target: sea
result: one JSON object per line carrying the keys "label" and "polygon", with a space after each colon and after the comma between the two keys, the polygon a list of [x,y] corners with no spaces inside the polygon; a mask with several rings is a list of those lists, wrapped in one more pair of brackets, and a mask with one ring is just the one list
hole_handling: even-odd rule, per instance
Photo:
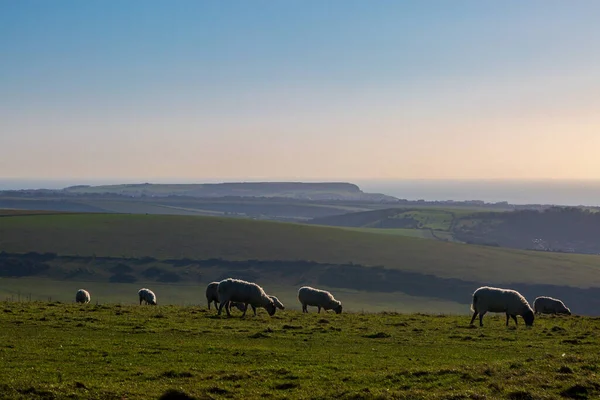
{"label": "sea", "polygon": [[[336,182],[345,181],[357,184],[364,192],[381,193],[407,200],[443,201],[448,200],[460,201],[477,200],[484,201],[488,203],[505,202],[512,204],[544,204],[574,206],[600,206],[600,180],[443,180],[416,179],[408,180],[367,180],[361,179],[353,180],[343,179]],[[45,189],[59,189],[70,186],[83,184],[97,185],[133,183],[219,183],[219,179],[208,179],[193,181],[188,179],[182,180],[128,180],[118,179],[74,180],[44,180],[0,179],[0,190]],[[315,182],[318,180],[305,180],[293,179],[297,181],[306,181]],[[248,180],[238,180],[248,182],[255,180]],[[231,182],[236,180],[226,180]]]}

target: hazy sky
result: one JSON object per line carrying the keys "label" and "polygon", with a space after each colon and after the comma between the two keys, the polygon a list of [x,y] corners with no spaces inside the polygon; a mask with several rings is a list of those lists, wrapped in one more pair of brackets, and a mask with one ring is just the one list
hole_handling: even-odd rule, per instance
{"label": "hazy sky", "polygon": [[600,179],[600,1],[581,1],[364,1],[182,1],[53,1],[1,0],[0,5],[0,178],[18,178],[265,179],[525,178]]}

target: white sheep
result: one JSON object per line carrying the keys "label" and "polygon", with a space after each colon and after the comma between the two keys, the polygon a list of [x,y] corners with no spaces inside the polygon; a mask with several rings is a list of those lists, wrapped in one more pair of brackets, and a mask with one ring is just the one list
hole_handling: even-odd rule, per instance
{"label": "white sheep", "polygon": [[[268,296],[273,302],[276,308],[283,310],[285,309],[284,305],[283,304],[276,296],[268,295]],[[244,311],[243,307],[245,307],[245,305],[241,303],[236,303],[232,302],[231,305],[233,305],[237,307],[240,311]],[[253,306],[251,306],[255,315],[256,315],[256,307],[252,305]]]}
{"label": "white sheep", "polygon": [[[218,309],[219,306],[218,289],[219,282],[212,282],[207,285],[206,291],[206,295],[209,311],[211,307],[211,303],[215,302],[214,303],[215,309]],[[243,312],[247,309],[244,303],[234,302],[230,302],[229,307],[235,307],[239,310]]]}
{"label": "white sheep", "polygon": [[140,304],[141,305],[143,301],[147,304],[153,305],[157,305],[156,295],[151,290],[146,288],[141,288],[138,292]]}
{"label": "white sheep", "polygon": [[276,310],[275,304],[259,285],[241,280],[228,278],[219,282],[218,289],[218,296],[220,303],[218,313],[220,315],[224,306],[228,316],[230,316],[230,302],[235,302],[244,303],[245,308],[241,317],[245,316],[248,305],[253,306],[254,313],[256,316],[256,307],[261,307],[265,308],[270,316],[274,315]]}
{"label": "white sheep", "polygon": [[483,326],[482,319],[487,312],[506,313],[506,327],[509,323],[509,318],[513,319],[518,326],[516,315],[522,316],[527,326],[532,326],[534,321],[534,313],[526,299],[521,294],[514,290],[489,287],[481,287],[474,292],[472,302],[471,309],[474,313],[470,322],[471,326],[479,313],[480,326]]}
{"label": "white sheep", "polygon": [[534,300],[533,308],[535,313],[540,314],[564,314],[571,315],[570,309],[566,307],[564,303],[560,300],[551,297],[541,296]]}
{"label": "white sheep", "polygon": [[302,305],[302,311],[308,313],[307,306],[318,306],[318,313],[320,313],[322,307],[326,311],[332,309],[339,315],[342,311],[342,306],[341,302],[336,300],[330,292],[306,286],[299,288],[298,294],[298,298]]}
{"label": "white sheep", "polygon": [[83,289],[79,289],[76,294],[76,302],[85,304],[90,302],[91,298],[91,297],[88,291]]}

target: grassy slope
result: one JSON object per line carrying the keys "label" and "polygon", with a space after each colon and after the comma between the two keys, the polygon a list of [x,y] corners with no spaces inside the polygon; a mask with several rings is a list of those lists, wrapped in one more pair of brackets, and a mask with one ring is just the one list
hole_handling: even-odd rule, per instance
{"label": "grassy slope", "polygon": [[468,317],[383,314],[304,314],[286,311],[269,318],[262,309],[257,317],[225,318],[195,307],[83,306],[48,303],[3,303],[0,315],[0,397],[25,399],[74,398],[99,399],[155,399],[170,389],[177,389],[197,398],[251,398],[430,399],[523,399],[596,398],[600,393],[598,382],[600,342],[598,318],[539,318],[533,329],[505,328],[502,317],[486,317],[484,328],[468,328]]}
{"label": "grassy slope", "polygon": [[[197,305],[206,306],[206,299],[204,295],[204,289],[209,282],[199,282],[168,284],[154,282],[116,283],[97,281],[58,281],[45,278],[28,277],[24,278],[0,278],[0,301],[50,301],[73,302],[76,291],[83,287],[91,293],[93,304],[117,303],[122,304],[134,304],[138,302],[137,291],[142,287],[149,287],[155,292],[161,305]],[[469,313],[469,306],[455,302],[423,297],[415,297],[400,292],[386,293],[368,292],[321,286],[326,290],[330,290],[339,299],[343,301],[344,310],[357,312],[364,311],[374,312],[391,311],[407,313],[434,311],[446,314],[462,314]],[[259,282],[269,293],[277,296],[287,309],[300,310],[301,306],[297,299],[298,286],[279,281],[273,281],[263,276]]]}
{"label": "grassy slope", "polygon": [[224,218],[141,215],[69,214],[56,215],[1,217],[0,222],[0,250],[11,252],[55,252],[62,254],[171,258],[196,258],[203,259],[219,257],[234,260],[311,260],[327,263],[344,263],[351,262],[364,265],[382,265],[386,267],[450,277],[494,283],[511,282],[530,282],[583,287],[600,286],[600,257],[594,256],[522,251],[439,242],[415,238],[375,234],[336,228]]}
{"label": "grassy slope", "polygon": [[[312,219],[310,223],[326,226],[340,226],[378,233],[392,234],[448,241],[457,241],[453,236],[452,227],[460,218],[484,212],[505,212],[497,210],[475,207],[471,208],[463,207],[453,208],[423,207],[413,207],[390,209],[371,210]],[[414,219],[420,224],[420,228],[380,228],[383,222],[390,219],[402,219],[404,218]],[[358,221],[353,217],[359,214],[363,216]],[[390,211],[395,210],[395,214],[390,215]],[[432,234],[431,230],[436,231]]]}
{"label": "grassy slope", "polygon": [[433,239],[433,237],[430,230],[426,229],[422,229],[388,228],[348,228],[344,227],[342,228],[354,231],[361,232],[377,234],[381,234],[402,236],[406,236],[420,238],[429,239]]}

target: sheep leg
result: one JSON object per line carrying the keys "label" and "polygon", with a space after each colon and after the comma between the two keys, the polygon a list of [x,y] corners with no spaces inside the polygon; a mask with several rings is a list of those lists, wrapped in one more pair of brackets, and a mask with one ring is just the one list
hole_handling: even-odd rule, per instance
{"label": "sheep leg", "polygon": [[518,326],[518,321],[516,315],[511,315],[512,318],[515,322],[516,326]]}
{"label": "sheep leg", "polygon": [[509,324],[509,319],[510,317],[508,313],[506,315],[506,325],[508,328]]}
{"label": "sheep leg", "polygon": [[[257,316],[257,311],[255,306],[253,305],[251,305],[254,315],[255,316]],[[248,306],[248,304],[246,304],[246,309]]]}
{"label": "sheep leg", "polygon": [[303,313],[308,313],[307,306],[306,304],[302,304],[302,309]]}
{"label": "sheep leg", "polygon": [[211,307],[211,303],[212,301],[207,299],[208,301],[208,308],[210,311]]}
{"label": "sheep leg", "polygon": [[216,310],[218,308],[218,304],[219,304],[215,299],[214,301],[214,305]]}
{"label": "sheep leg", "polygon": [[140,305],[142,305],[142,300],[143,300],[140,296],[139,302],[140,300]]}
{"label": "sheep leg", "polygon": [[473,323],[478,314],[478,313],[479,312],[475,311],[470,322],[470,325],[473,325]]}
{"label": "sheep leg", "polygon": [[318,312],[319,314],[321,310],[321,306],[318,306]]}
{"label": "sheep leg", "polygon": [[480,325],[482,328],[483,324],[483,318],[486,313],[487,312],[483,312],[479,314]]}
{"label": "sheep leg", "polygon": [[245,307],[243,312],[241,316],[242,317],[244,317],[246,313],[248,308],[246,303],[246,307]]}
{"label": "sheep leg", "polygon": [[228,305],[228,301],[222,301],[219,306],[218,311],[218,315],[221,315],[223,307],[225,307],[225,309],[227,313],[228,316],[230,316],[229,310],[227,306]]}

